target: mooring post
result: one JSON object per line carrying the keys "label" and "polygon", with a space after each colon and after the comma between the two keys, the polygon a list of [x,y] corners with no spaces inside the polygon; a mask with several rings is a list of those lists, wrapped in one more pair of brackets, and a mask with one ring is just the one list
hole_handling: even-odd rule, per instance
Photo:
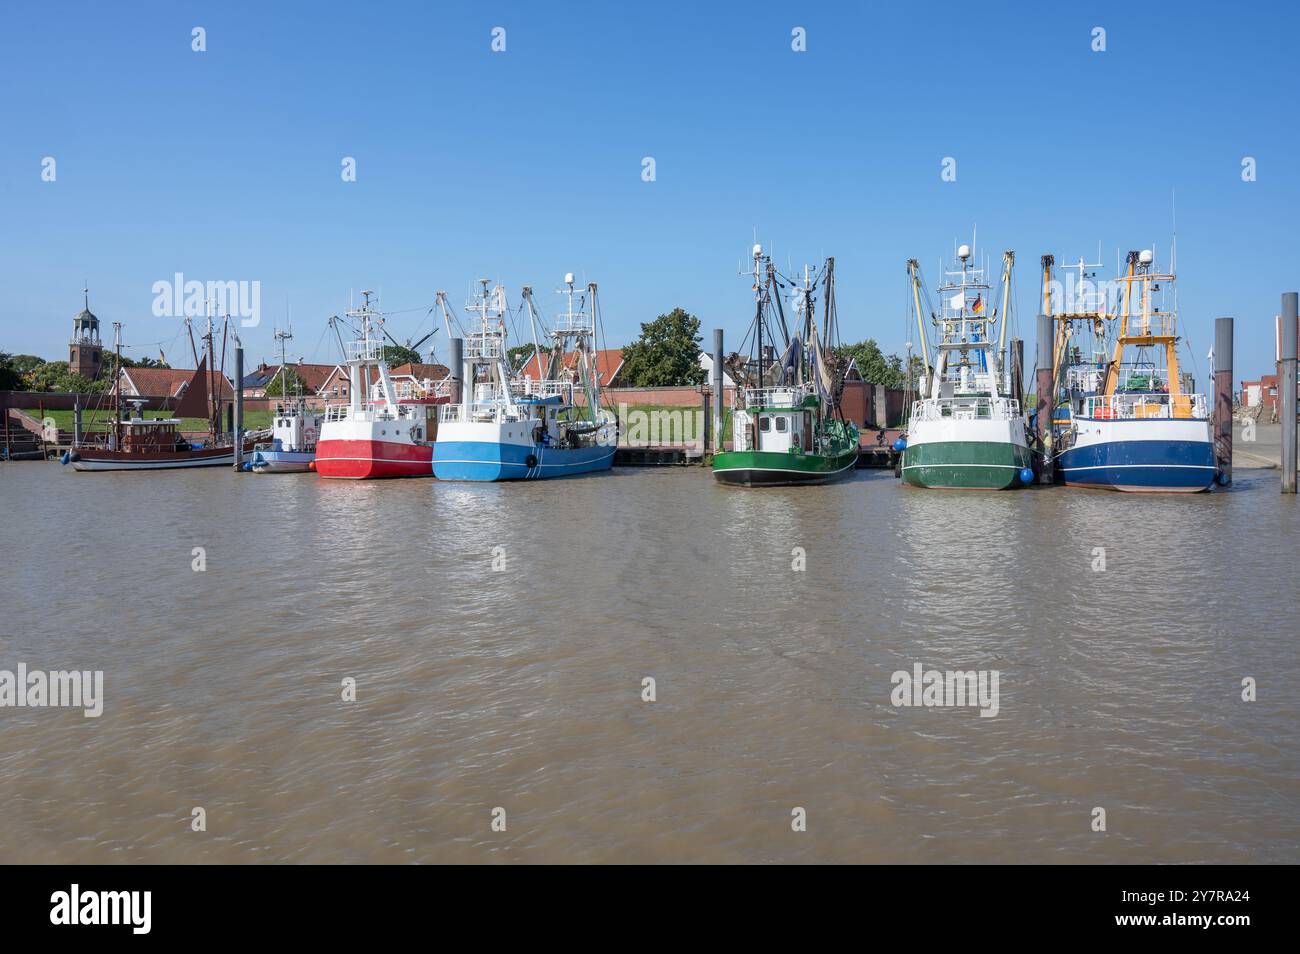
{"label": "mooring post", "polygon": [[234,420],[232,429],[233,451],[233,466],[235,471],[241,471],[242,463],[244,417],[242,380],[244,376],[243,363],[243,346],[236,346],[235,352],[234,396],[233,409]]}
{"label": "mooring post", "polygon": [[1234,321],[1232,317],[1217,317],[1215,325],[1214,373],[1214,407],[1213,412],[1214,442],[1219,483],[1225,486],[1231,484],[1232,474],[1233,412],[1233,333]]}
{"label": "mooring post", "polygon": [[1023,340],[1018,338],[1012,338],[1009,345],[1010,349],[1011,389],[1013,397],[1018,401],[1024,401],[1024,392],[1023,361],[1024,355]]}
{"label": "mooring post", "polygon": [[724,438],[723,430],[725,395],[723,367],[724,334],[722,329],[715,329],[713,335],[713,391],[715,396],[713,404],[713,445],[715,453],[722,453]]}
{"label": "mooring post", "polygon": [[73,447],[80,446],[81,442],[82,418],[82,412],[78,393],[74,398],[73,417]]}
{"label": "mooring post", "polygon": [[709,389],[701,387],[702,405],[702,420],[701,429],[699,433],[701,454],[707,454],[711,445],[711,395]]}
{"label": "mooring post", "polygon": [[1041,484],[1053,483],[1052,440],[1051,428],[1055,402],[1053,364],[1053,319],[1051,315],[1039,314],[1037,322],[1037,370],[1036,379],[1037,401],[1036,421],[1039,446],[1042,454],[1037,482]]}
{"label": "mooring post", "polygon": [[450,343],[449,372],[449,400],[451,404],[460,404],[462,395],[463,370],[463,338],[451,338]]}
{"label": "mooring post", "polygon": [[1282,446],[1282,459],[1281,493],[1295,494],[1297,490],[1297,318],[1298,292],[1289,292],[1282,295],[1281,334],[1281,349],[1279,375],[1279,392]]}

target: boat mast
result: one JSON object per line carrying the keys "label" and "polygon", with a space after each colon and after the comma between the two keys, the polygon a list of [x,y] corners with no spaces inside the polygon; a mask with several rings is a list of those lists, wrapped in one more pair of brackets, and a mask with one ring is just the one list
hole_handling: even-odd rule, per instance
{"label": "boat mast", "polygon": [[213,325],[211,311],[212,298],[207,298],[205,302],[206,331],[204,337],[207,362],[206,368],[208,389],[208,413],[209,435],[215,438],[216,430],[215,418],[217,412],[214,408],[216,402],[213,388],[214,384],[213,377],[214,352],[213,345]]}
{"label": "boat mast", "polygon": [[924,377],[930,374],[930,363],[928,355],[927,333],[924,323],[924,313],[920,300],[921,282],[918,260],[914,259],[907,260],[907,266],[911,287],[919,334],[919,341],[924,370],[918,391],[929,391]]}
{"label": "boat mast", "polygon": [[1003,262],[1004,266],[1002,279],[1003,289],[1003,296],[1001,316],[1001,323],[997,356],[999,379],[1007,365],[1006,358],[1006,337],[1009,315],[1011,280],[1015,257],[1014,251],[1006,250],[1003,254]]}
{"label": "boat mast", "polygon": [[1135,277],[1136,266],[1139,258],[1139,251],[1129,250],[1127,257],[1127,267],[1125,275],[1121,280],[1125,286],[1120,327],[1112,360],[1105,370],[1102,392],[1105,397],[1113,396],[1117,385],[1120,366],[1127,338],[1128,324],[1130,314],[1132,287]]}
{"label": "boat mast", "polygon": [[285,342],[293,337],[291,332],[277,330],[273,336],[280,342],[281,360],[280,369],[279,369],[281,384],[281,401],[287,401],[287,383],[285,371]]}
{"label": "boat mast", "polygon": [[600,351],[599,342],[596,336],[598,324],[597,287],[596,282],[589,282],[587,287],[589,292],[591,305],[591,333],[589,378],[590,382],[590,394],[588,398],[589,409],[592,422],[598,422],[598,408],[600,397],[597,361]]}
{"label": "boat mast", "polygon": [[122,371],[121,356],[121,322],[114,321],[114,328],[116,367],[116,372],[114,384],[114,435],[116,449],[122,449],[121,432],[120,391]]}

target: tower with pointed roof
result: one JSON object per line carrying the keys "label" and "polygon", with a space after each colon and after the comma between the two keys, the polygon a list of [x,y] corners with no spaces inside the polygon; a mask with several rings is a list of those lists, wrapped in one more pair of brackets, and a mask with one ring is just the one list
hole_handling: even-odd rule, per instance
{"label": "tower with pointed roof", "polygon": [[74,326],[69,345],[69,372],[93,381],[98,379],[102,372],[102,355],[103,349],[99,327],[99,320],[88,308],[88,287],[83,288],[84,302],[83,310],[74,317]]}

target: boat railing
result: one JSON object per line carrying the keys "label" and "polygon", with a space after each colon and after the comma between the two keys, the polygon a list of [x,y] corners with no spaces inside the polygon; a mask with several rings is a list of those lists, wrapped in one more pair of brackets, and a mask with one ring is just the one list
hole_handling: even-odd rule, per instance
{"label": "boat railing", "polygon": [[1109,396],[1094,396],[1085,399],[1080,416],[1098,420],[1189,419],[1205,419],[1207,415],[1206,396],[1201,394],[1135,393],[1117,393]]}
{"label": "boat railing", "polygon": [[404,404],[390,405],[382,403],[366,405],[353,414],[351,406],[347,404],[328,405],[324,410],[324,422],[337,422],[349,420],[366,421],[425,420],[427,404]]}
{"label": "boat railing", "polygon": [[1168,376],[1164,370],[1151,366],[1137,365],[1133,366],[1121,366],[1118,378],[1118,387],[1120,391],[1158,392],[1166,389]]}
{"label": "boat railing", "polygon": [[1066,380],[1068,389],[1086,392],[1098,390],[1104,373],[1103,369],[1091,366],[1085,367],[1072,367],[1067,370]]}
{"label": "boat railing", "polygon": [[366,339],[349,342],[347,350],[348,361],[358,361],[373,362],[381,360],[383,355],[383,346],[381,342],[371,339]]}
{"label": "boat railing", "polygon": [[415,401],[450,395],[450,377],[435,381],[431,380],[415,381],[404,380],[399,382],[394,382],[394,391],[398,401]]}
{"label": "boat railing", "polygon": [[799,407],[810,393],[810,389],[802,386],[778,386],[765,388],[746,388],[744,392],[745,396],[745,403],[747,407],[782,408],[792,408]]}
{"label": "boat railing", "polygon": [[496,359],[500,357],[503,351],[503,339],[498,335],[478,335],[465,338],[463,346],[463,353],[465,358],[474,359]]}
{"label": "boat railing", "polygon": [[540,397],[565,396],[570,393],[572,386],[570,382],[553,380],[535,380],[530,378],[514,379],[510,385],[512,394],[522,397]]}
{"label": "boat railing", "polygon": [[946,420],[1005,420],[1020,417],[1020,402],[1014,398],[966,397],[928,398],[914,402],[910,418],[911,422]]}
{"label": "boat railing", "polygon": [[1134,314],[1129,317],[1126,337],[1143,337],[1147,336],[1170,337],[1175,334],[1175,316],[1168,312],[1153,312],[1148,315]]}
{"label": "boat railing", "polygon": [[517,420],[519,416],[509,411],[506,405],[494,403],[476,403],[468,405],[458,404],[439,405],[439,421],[443,423],[488,423],[506,420]]}

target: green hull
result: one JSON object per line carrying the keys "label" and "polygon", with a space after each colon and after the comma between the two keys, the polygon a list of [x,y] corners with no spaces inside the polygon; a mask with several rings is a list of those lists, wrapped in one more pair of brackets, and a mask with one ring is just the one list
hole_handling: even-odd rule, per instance
{"label": "green hull", "polygon": [[718,453],[713,457],[713,473],[718,482],[750,487],[822,483],[839,479],[852,473],[857,464],[857,451],[855,447],[836,455],[801,454],[786,452],[748,451]]}
{"label": "green hull", "polygon": [[1002,490],[1024,486],[1019,475],[1024,468],[1032,468],[1032,455],[1026,446],[1007,442],[941,441],[906,446],[902,460],[902,479],[907,484],[924,488]]}

